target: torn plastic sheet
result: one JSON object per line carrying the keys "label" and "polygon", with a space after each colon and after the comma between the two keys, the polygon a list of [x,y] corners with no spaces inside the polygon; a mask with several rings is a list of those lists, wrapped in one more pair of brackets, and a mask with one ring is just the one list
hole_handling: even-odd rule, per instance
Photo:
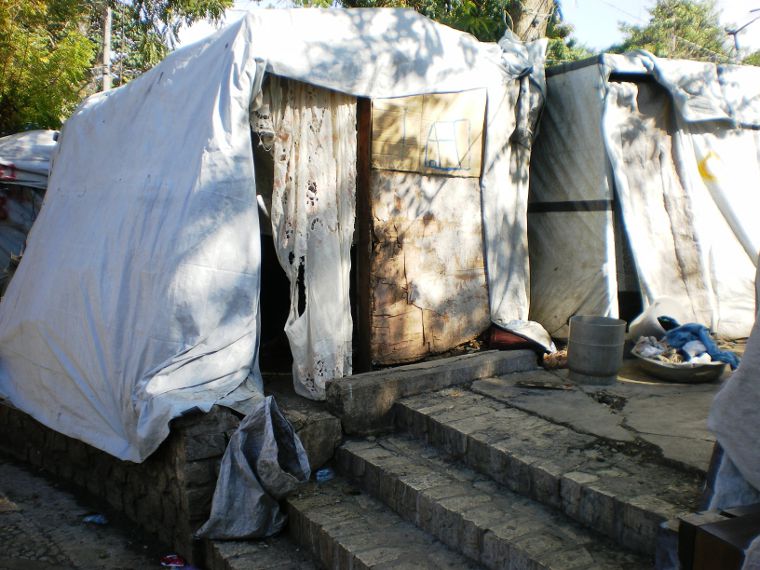
{"label": "torn plastic sheet", "polygon": [[276,534],[282,529],[287,519],[277,503],[310,477],[310,469],[307,455],[294,429],[281,412],[272,396],[267,396],[243,420],[229,442],[222,460],[220,472],[213,497],[210,518],[196,533],[199,538],[220,539],[237,539],[262,538]]}

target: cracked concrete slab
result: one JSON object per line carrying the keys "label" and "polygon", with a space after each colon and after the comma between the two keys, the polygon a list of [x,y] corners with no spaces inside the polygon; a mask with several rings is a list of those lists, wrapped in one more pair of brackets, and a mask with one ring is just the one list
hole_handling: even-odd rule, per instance
{"label": "cracked concrete slab", "polygon": [[519,409],[572,428],[579,432],[610,440],[629,442],[640,440],[659,448],[666,459],[702,472],[707,470],[715,439],[707,429],[706,420],[713,397],[727,377],[715,382],[699,384],[674,384],[653,379],[637,368],[635,361],[625,361],[615,384],[608,386],[573,386],[568,383],[567,370],[522,372],[473,382],[472,390],[504,402]]}
{"label": "cracked concrete slab", "polygon": [[566,379],[555,373],[540,370],[512,374],[505,376],[477,381],[472,384],[473,391],[490,397],[557,423],[571,427],[578,431],[609,439],[630,442],[634,441],[635,436],[622,425],[622,417],[606,406],[601,405],[584,392],[576,388],[570,389],[552,389],[526,387],[532,383],[554,383],[559,386],[566,384]]}

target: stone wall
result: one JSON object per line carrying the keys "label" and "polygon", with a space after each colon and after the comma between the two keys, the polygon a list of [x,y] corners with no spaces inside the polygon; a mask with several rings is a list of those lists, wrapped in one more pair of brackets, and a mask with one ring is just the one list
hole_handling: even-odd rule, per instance
{"label": "stone wall", "polygon": [[122,461],[75,439],[63,435],[44,426],[23,412],[0,403],[0,450],[73,483],[104,499],[113,507],[195,563],[203,560],[202,544],[192,539],[193,532],[207,519],[221,459],[228,441],[241,419],[228,408],[214,407],[209,413],[189,415],[172,421],[170,437],[142,464]]}

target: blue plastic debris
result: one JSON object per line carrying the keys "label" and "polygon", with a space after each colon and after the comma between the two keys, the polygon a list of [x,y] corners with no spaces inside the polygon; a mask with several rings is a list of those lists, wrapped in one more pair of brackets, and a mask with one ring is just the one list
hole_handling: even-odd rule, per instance
{"label": "blue plastic debris", "polygon": [[82,522],[102,525],[108,524],[108,520],[106,516],[101,514],[92,514],[84,517]]}
{"label": "blue plastic debris", "polygon": [[324,468],[317,471],[315,475],[316,481],[320,483],[326,482],[331,480],[335,477],[335,473],[333,469],[329,468]]}

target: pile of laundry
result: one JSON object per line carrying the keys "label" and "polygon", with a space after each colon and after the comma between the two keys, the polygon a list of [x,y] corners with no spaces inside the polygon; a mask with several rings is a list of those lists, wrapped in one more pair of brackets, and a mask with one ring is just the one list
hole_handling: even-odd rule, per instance
{"label": "pile of laundry", "polygon": [[735,353],[725,350],[720,350],[707,327],[696,323],[691,323],[680,325],[673,319],[669,317],[658,317],[658,321],[666,331],[665,335],[661,339],[651,336],[643,336],[639,338],[632,351],[636,355],[646,358],[671,364],[686,364],[691,365],[715,362],[723,362],[729,364],[732,370],[737,368],[740,362],[739,358]]}

